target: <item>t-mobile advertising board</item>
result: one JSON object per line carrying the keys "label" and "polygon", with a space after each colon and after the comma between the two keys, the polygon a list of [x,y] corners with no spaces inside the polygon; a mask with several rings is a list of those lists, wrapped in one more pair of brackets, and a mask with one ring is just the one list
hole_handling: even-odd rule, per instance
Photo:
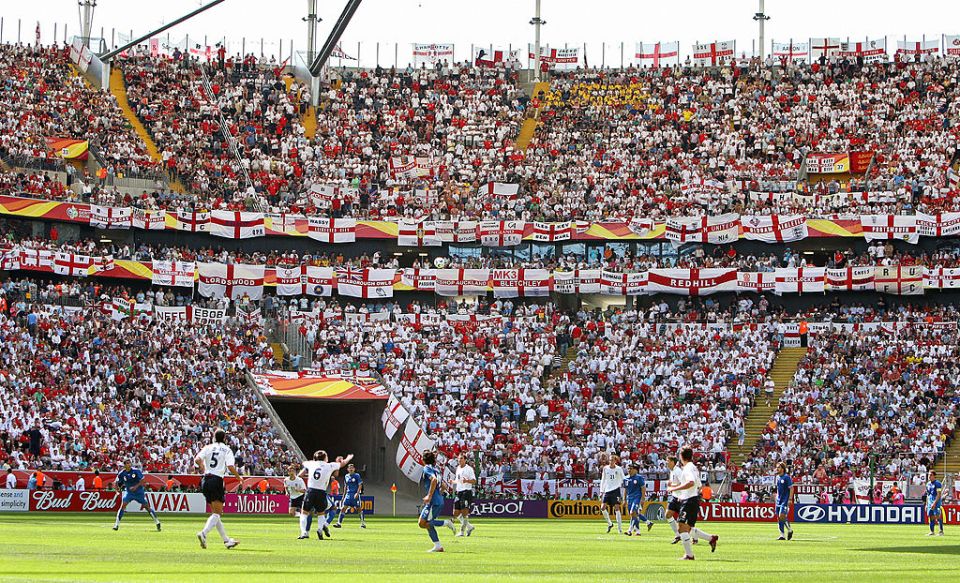
{"label": "t-mobile advertising board", "polygon": [[[224,511],[228,514],[289,514],[289,497],[285,495],[269,494],[229,494],[225,495]],[[374,496],[361,496],[361,502],[364,513],[368,515],[374,514]],[[335,496],[335,504],[339,505],[340,496]]]}
{"label": "t-mobile advertising board", "polygon": [[[481,499],[475,500],[471,507],[471,516],[477,517],[500,518],[547,518],[547,500]],[[444,503],[444,515],[451,515],[454,508],[454,500],[446,499]]]}

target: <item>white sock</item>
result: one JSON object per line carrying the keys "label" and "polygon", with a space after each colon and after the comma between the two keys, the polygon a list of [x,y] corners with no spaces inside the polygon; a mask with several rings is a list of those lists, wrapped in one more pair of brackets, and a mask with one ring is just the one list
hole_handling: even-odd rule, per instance
{"label": "white sock", "polygon": [[606,522],[608,526],[609,526],[613,525],[610,519],[609,512],[605,509],[602,510],[602,515]]}
{"label": "white sock", "polygon": [[463,519],[465,528],[469,528],[472,526],[470,522],[469,521],[469,517],[465,515],[464,514]]}
{"label": "white sock", "polygon": [[216,524],[216,528],[221,538],[224,543],[228,542],[230,540],[225,531],[221,518],[217,516]]}
{"label": "white sock", "polygon": [[787,521],[785,521],[785,527],[788,533],[789,532],[793,532],[790,523]]}
{"label": "white sock", "polygon": [[698,528],[691,528],[691,532],[695,538],[708,540],[712,538],[712,535]]}
{"label": "white sock", "polygon": [[322,532],[323,527],[327,525],[326,514],[322,513],[317,516],[317,522],[318,526],[317,528],[317,532]]}
{"label": "white sock", "polygon": [[622,521],[621,512],[618,508],[615,512],[615,515],[618,531],[622,532]]}
{"label": "white sock", "polygon": [[678,524],[675,518],[670,518],[668,522],[675,535],[675,536],[679,536],[680,532],[679,534]]}
{"label": "white sock", "polygon": [[302,513],[299,518],[301,535],[307,535],[307,524],[308,516]]}
{"label": "white sock", "polygon": [[694,557],[690,535],[688,532],[680,533],[681,542],[685,551],[686,556]]}
{"label": "white sock", "polygon": [[201,532],[205,537],[212,530],[213,530],[218,520],[219,516],[215,514],[211,514],[208,518],[204,527]]}
{"label": "white sock", "polygon": [[446,519],[444,521],[444,526],[448,528],[453,528],[453,524],[452,520]]}

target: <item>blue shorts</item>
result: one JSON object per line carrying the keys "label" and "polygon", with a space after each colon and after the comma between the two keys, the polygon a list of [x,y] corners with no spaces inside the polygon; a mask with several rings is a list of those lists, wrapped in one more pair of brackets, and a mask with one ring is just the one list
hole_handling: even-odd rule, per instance
{"label": "blue shorts", "polygon": [[359,508],[361,504],[361,500],[359,495],[349,495],[343,498],[342,506],[346,508],[346,507],[355,508]]}
{"label": "blue shorts", "polygon": [[941,505],[937,504],[939,505],[933,506],[927,505],[926,510],[928,519],[933,518],[942,518],[943,514]]}
{"label": "blue shorts", "polygon": [[628,499],[628,512],[632,514],[636,512],[642,513],[643,505],[643,501],[638,499]]}
{"label": "blue shorts", "polygon": [[775,513],[777,516],[784,515],[789,515],[789,503],[782,503],[782,504],[778,502],[775,507]]}
{"label": "blue shorts", "polygon": [[122,500],[122,504],[124,507],[131,502],[136,501],[144,508],[150,507],[147,499],[145,490],[141,489],[137,492],[124,491]]}
{"label": "blue shorts", "polygon": [[426,505],[422,508],[420,515],[420,519],[428,521],[436,519],[442,514],[443,508],[443,502]]}

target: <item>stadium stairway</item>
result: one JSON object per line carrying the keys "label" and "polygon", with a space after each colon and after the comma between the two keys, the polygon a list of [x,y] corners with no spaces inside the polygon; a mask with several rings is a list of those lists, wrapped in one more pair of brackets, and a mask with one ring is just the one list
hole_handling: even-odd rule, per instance
{"label": "stadium stairway", "polygon": [[773,397],[768,406],[765,398],[762,394],[744,420],[745,434],[744,444],[738,447],[736,434],[732,436],[728,449],[731,455],[731,462],[737,466],[741,466],[756,444],[777,408],[780,398],[784,391],[791,383],[801,361],[807,353],[807,348],[784,348],[778,353],[770,372],[770,377],[774,380],[775,386]]}
{"label": "stadium stairway", "polygon": [[[942,474],[951,474],[956,477],[960,477],[960,432],[955,432],[953,440],[946,448],[944,454],[944,461],[935,465],[935,469]],[[942,476],[939,479],[944,480]]]}
{"label": "stadium stairway", "polygon": [[[110,92],[115,97],[122,112],[127,121],[145,145],[148,153],[155,162],[162,164],[163,160],[155,143],[129,104],[122,71],[115,66],[110,73]],[[184,193],[185,189],[180,181],[171,178],[168,183],[175,192]]]}
{"label": "stadium stairway", "polygon": [[[527,117],[523,121],[516,143],[517,148],[524,151],[526,150],[534,136],[539,122],[540,111],[541,107],[537,107],[530,110]],[[549,82],[539,82],[534,84],[531,97],[535,99],[542,91],[545,95],[550,90],[550,86]]]}
{"label": "stadium stairway", "polygon": [[305,136],[308,140],[313,140],[316,134],[317,126],[316,106],[310,106],[307,110],[303,117],[302,122],[304,128]]}

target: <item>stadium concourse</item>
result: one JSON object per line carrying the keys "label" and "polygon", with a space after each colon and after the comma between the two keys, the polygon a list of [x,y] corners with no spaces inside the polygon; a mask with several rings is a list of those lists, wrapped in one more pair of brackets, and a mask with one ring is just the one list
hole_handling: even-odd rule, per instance
{"label": "stadium concourse", "polygon": [[[327,491],[337,476],[358,505],[386,515],[390,485],[398,482],[401,514],[416,511],[435,544],[441,506],[431,475],[469,508],[469,490],[488,516],[530,516],[606,518],[611,533],[621,484],[644,497],[653,518],[680,518],[675,542],[715,549],[714,519],[779,521],[781,537],[794,537],[788,521],[814,522],[862,504],[865,522],[923,523],[934,470],[941,472],[943,500],[960,495],[957,431],[960,373],[960,223],[958,134],[960,60],[933,56],[880,63],[831,57],[812,64],[739,60],[709,66],[546,69],[543,83],[496,58],[418,67],[333,70],[321,81],[259,57],[131,48],[112,61],[114,94],[99,89],[71,46],[0,45],[0,458],[9,489],[28,492],[27,510],[84,510],[71,494],[84,490],[99,510],[119,511],[117,475],[130,460],[145,473],[154,504],[286,514],[302,488],[323,532]],[[203,447],[203,474],[224,455],[238,473],[200,482],[196,459]],[[339,461],[352,452],[364,484],[362,498]],[[283,478],[306,462],[307,485]],[[218,523],[213,517],[198,537],[204,549]],[[948,524],[960,520],[960,508],[949,507]],[[300,537],[311,537],[303,516]]]}

